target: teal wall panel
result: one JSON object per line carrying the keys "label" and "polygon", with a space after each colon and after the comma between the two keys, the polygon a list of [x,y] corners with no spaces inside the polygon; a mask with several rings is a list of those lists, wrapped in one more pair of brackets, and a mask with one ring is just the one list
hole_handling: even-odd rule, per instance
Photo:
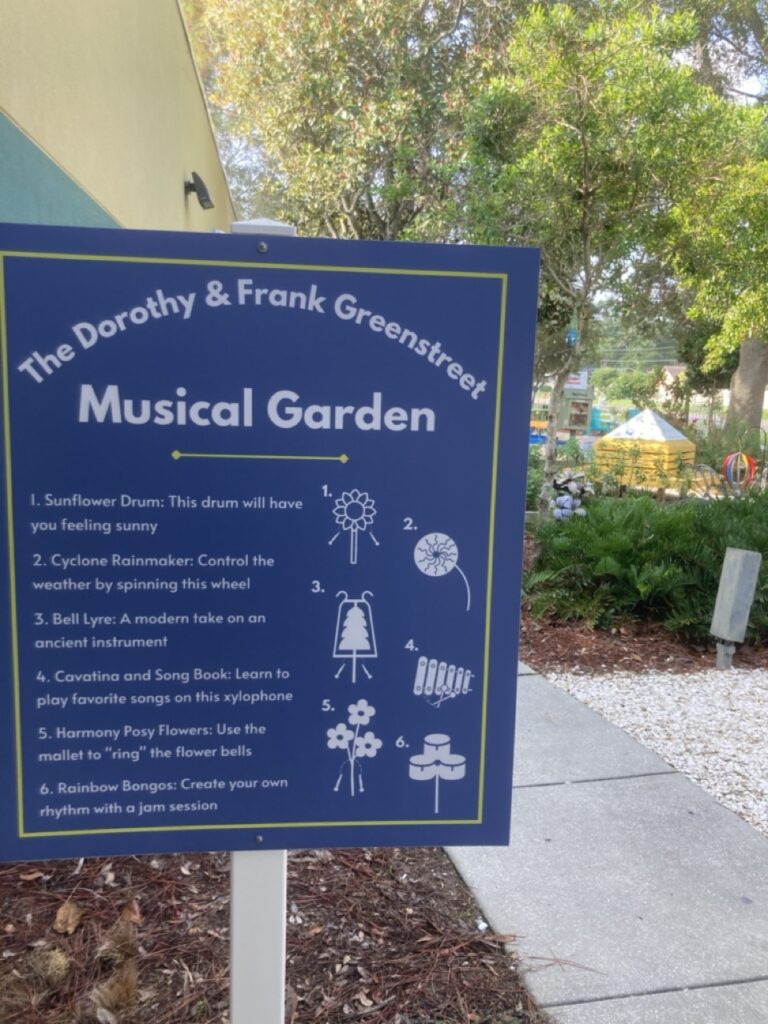
{"label": "teal wall panel", "polygon": [[0,113],[0,222],[95,227],[111,227],[120,226],[110,216],[7,118]]}

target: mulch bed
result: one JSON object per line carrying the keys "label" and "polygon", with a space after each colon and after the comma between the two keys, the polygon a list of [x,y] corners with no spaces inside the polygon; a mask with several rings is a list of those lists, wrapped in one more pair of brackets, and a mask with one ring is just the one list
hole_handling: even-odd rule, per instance
{"label": "mulch bed", "polygon": [[289,871],[289,979],[298,999],[294,1024],[362,1020],[372,1024],[533,1024],[547,1019],[536,1011],[516,972],[514,959],[504,951],[504,943],[513,937],[493,935],[446,854],[440,849],[357,850],[313,851],[293,857]]}
{"label": "mulch bed", "polygon": [[[5,1024],[222,1024],[228,1020],[229,898],[228,856],[209,854],[5,865],[0,870],[0,1023]],[[370,1024],[543,1024],[519,978],[514,957],[505,950],[505,937],[492,935],[444,851],[437,849],[300,851],[290,856],[286,1020],[292,1024],[338,1024],[360,1020]]]}
{"label": "mulch bed", "polygon": [[[532,618],[525,610],[522,615],[519,659],[538,672],[579,672],[604,675],[616,671],[663,671],[675,673],[697,672],[715,666],[715,647],[693,647],[677,640],[668,632],[660,628],[626,626],[609,631],[589,629],[578,623],[562,623]],[[768,650],[766,646],[739,645],[733,660],[733,668],[754,669],[768,669]]]}
{"label": "mulch bed", "polygon": [[[519,659],[539,673],[555,672],[586,673],[603,675],[615,672],[664,671],[679,674],[714,668],[716,654],[714,642],[706,646],[693,646],[683,642],[661,627],[632,623],[609,630],[590,629],[579,621],[565,622],[534,618],[524,606],[521,613]],[[738,645],[733,661],[733,668],[754,669],[768,669],[768,645]],[[531,534],[525,534],[523,559],[526,570],[532,565],[534,544]]]}
{"label": "mulch bed", "polygon": [[110,860],[59,861],[4,865],[0,870],[0,926],[3,949],[0,965],[0,1023],[10,1024],[73,1024],[78,1021],[105,1024],[177,1024],[226,1020],[229,907],[229,868],[228,855],[127,857]]}

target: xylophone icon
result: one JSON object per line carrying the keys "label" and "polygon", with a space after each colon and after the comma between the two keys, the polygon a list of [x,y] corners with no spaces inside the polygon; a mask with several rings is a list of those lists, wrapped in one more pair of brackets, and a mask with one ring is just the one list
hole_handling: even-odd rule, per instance
{"label": "xylophone icon", "polygon": [[413,687],[413,693],[418,696],[424,696],[437,708],[444,701],[469,692],[473,674],[470,670],[432,658],[422,656],[418,658]]}

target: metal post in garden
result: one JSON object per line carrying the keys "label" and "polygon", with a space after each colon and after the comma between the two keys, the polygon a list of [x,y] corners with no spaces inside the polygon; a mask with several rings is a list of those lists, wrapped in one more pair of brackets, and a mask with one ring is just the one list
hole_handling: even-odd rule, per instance
{"label": "metal post in garden", "polygon": [[762,558],[759,552],[727,547],[725,555],[710,631],[717,641],[716,668],[721,669],[731,669],[736,644],[744,641]]}

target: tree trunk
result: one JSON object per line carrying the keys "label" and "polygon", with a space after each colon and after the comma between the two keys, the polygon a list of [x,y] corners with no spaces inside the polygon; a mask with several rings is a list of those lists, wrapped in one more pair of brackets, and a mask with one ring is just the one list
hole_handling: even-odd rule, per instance
{"label": "tree trunk", "polygon": [[730,400],[725,423],[726,429],[735,431],[739,429],[760,427],[761,422],[765,391],[768,384],[768,343],[752,339],[743,341],[740,349],[738,366],[731,379],[730,386]]}
{"label": "tree trunk", "polygon": [[552,485],[556,472],[558,419],[565,388],[566,381],[572,370],[572,360],[568,359],[565,364],[555,375],[553,386],[550,394],[547,427],[547,437],[544,452],[543,482],[539,497],[539,513],[542,518],[550,515],[549,502],[553,494]]}

